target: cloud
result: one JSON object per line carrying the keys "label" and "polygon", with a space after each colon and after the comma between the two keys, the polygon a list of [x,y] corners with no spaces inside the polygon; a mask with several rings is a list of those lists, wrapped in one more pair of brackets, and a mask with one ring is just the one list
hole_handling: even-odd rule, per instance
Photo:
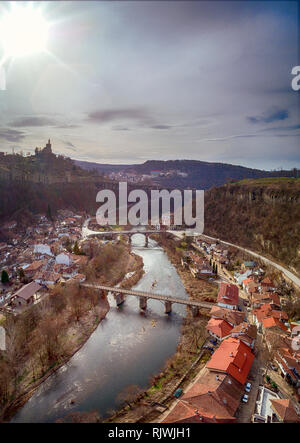
{"label": "cloud", "polygon": [[2,139],[6,140],[10,142],[18,142],[24,139],[25,137],[25,133],[21,131],[11,129],[7,128],[3,128],[1,129],[0,130],[0,139]]}
{"label": "cloud", "polygon": [[300,133],[292,134],[275,134],[277,135],[267,134],[256,133],[254,134],[241,134],[226,136],[217,138],[213,138],[205,139],[198,140],[198,142],[213,142],[226,141],[234,139],[243,138],[258,138],[279,137],[296,137],[300,136]]}
{"label": "cloud", "polygon": [[296,125],[283,126],[268,128],[261,129],[261,131],[274,131],[291,130],[296,130],[300,129],[300,125],[298,124],[294,124]]}
{"label": "cloud", "polygon": [[88,121],[94,123],[102,124],[104,123],[116,121],[131,120],[135,121],[140,124],[151,124],[152,119],[147,110],[143,108],[117,108],[115,109],[109,109],[99,110],[92,112],[88,114]]}
{"label": "cloud", "polygon": [[80,127],[80,125],[74,124],[65,124],[63,125],[59,125],[55,126],[56,128],[61,129],[74,129]]}
{"label": "cloud", "polygon": [[151,126],[151,128],[155,129],[159,129],[164,130],[170,129],[173,127],[170,125],[162,125],[158,124],[158,125]]}
{"label": "cloud", "polygon": [[56,121],[45,117],[40,117],[30,116],[28,117],[22,117],[15,120],[9,123],[10,126],[17,127],[33,127],[52,126],[57,124],[57,122]]}
{"label": "cloud", "polygon": [[74,144],[68,141],[64,141],[65,146],[70,150],[75,151],[77,151],[77,149]]}
{"label": "cloud", "polygon": [[112,127],[113,130],[118,131],[127,131],[131,130],[127,127],[121,126],[116,126]]}
{"label": "cloud", "polygon": [[247,117],[248,121],[252,123],[271,123],[275,121],[281,121],[287,119],[289,115],[289,113],[287,109],[272,109],[274,110],[267,111],[262,114],[263,115],[257,116],[251,116]]}

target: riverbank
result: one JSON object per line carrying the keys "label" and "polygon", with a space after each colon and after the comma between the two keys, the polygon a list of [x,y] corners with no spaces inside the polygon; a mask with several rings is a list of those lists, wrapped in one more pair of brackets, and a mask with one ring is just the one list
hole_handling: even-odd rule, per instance
{"label": "riverbank", "polygon": [[[33,321],[38,317],[38,326],[27,332],[29,345],[16,366],[15,385],[11,387],[12,392],[1,412],[0,421],[9,421],[13,416],[30,398],[39,386],[55,372],[67,363],[87,341],[107,314],[110,308],[106,296],[93,291],[81,289],[77,286],[64,286],[66,287],[56,286],[46,299],[32,310],[27,310],[26,319],[15,319],[16,324],[8,325],[12,332],[24,332],[24,324]],[[130,248],[122,247],[122,252],[114,264],[117,269],[109,279],[104,279],[107,284],[124,286],[128,288],[136,284],[143,274],[143,259],[131,252]],[[5,355],[8,365],[12,358],[17,359],[12,348]]]}
{"label": "riverbank", "polygon": [[[120,400],[125,406],[120,409],[104,421],[110,423],[135,422],[158,422],[163,411],[170,407],[172,403],[175,399],[173,395],[175,390],[179,387],[184,388],[194,379],[210,357],[209,353],[201,349],[208,336],[205,328],[208,318],[208,314],[207,310],[201,310],[201,315],[194,319],[189,311],[182,324],[180,341],[179,341],[176,352],[171,358],[167,360],[163,369],[160,373],[152,377],[149,381],[151,386],[144,391],[133,385],[126,388],[120,395]],[[189,298],[193,300],[215,299],[217,291],[217,285],[210,282],[196,279],[192,277],[190,271],[181,267],[181,253],[178,249],[181,242],[168,238],[166,242],[155,236],[155,239],[164,249],[184,284],[186,291],[189,295]]]}

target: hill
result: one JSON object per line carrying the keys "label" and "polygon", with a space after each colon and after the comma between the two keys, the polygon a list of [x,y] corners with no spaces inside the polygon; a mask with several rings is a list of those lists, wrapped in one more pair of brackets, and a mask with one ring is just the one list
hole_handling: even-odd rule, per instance
{"label": "hill", "polygon": [[212,236],[235,243],[261,253],[265,256],[269,256],[286,265],[295,273],[300,274],[300,179],[284,178],[278,178],[250,179],[213,188],[205,192],[205,233]]}
{"label": "hill", "polygon": [[152,181],[166,188],[178,188],[185,189],[189,188],[208,189],[214,186],[220,186],[231,180],[239,180],[247,178],[256,178],[280,176],[290,176],[294,173],[291,171],[283,171],[279,172],[271,171],[267,171],[229,164],[222,163],[206,162],[195,160],[170,160],[166,161],[154,160],[148,160],[142,164],[128,165],[113,165],[92,163],[79,161],[75,161],[75,164],[90,171],[95,170],[102,174],[108,174],[112,172],[123,172],[123,173],[152,176]]}

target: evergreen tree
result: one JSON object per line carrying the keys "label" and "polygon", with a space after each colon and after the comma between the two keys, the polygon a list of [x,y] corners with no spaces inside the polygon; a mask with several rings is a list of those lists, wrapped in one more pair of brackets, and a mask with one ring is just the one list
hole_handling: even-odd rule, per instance
{"label": "evergreen tree", "polygon": [[81,253],[80,249],[78,245],[78,242],[76,241],[73,248],[73,253],[77,255],[80,255]]}
{"label": "evergreen tree", "polygon": [[18,270],[18,274],[21,280],[22,279],[25,277],[25,276],[23,268],[19,268]]}
{"label": "evergreen tree", "polygon": [[8,283],[9,281],[9,276],[6,270],[2,270],[1,276],[1,280],[2,284]]}
{"label": "evergreen tree", "polygon": [[51,210],[50,204],[48,204],[46,217],[50,220],[52,221],[53,220]]}

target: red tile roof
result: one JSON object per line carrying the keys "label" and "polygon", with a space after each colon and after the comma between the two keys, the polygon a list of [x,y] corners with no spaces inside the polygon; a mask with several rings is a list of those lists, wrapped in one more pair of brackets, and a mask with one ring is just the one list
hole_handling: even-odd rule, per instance
{"label": "red tile roof", "polygon": [[287,313],[281,310],[276,310],[272,308],[271,304],[264,304],[258,308],[253,310],[253,314],[257,317],[258,322],[262,322],[263,319],[268,317],[272,317],[276,318],[280,320],[288,320],[288,316]]}
{"label": "red tile roof", "polygon": [[220,288],[218,294],[217,301],[218,303],[222,303],[230,305],[238,305],[239,297],[239,291],[237,286],[236,285],[222,282],[220,285]]}
{"label": "red tile roof", "polygon": [[265,277],[261,282],[262,285],[265,286],[274,287],[274,285],[272,281],[269,277]]}
{"label": "red tile roof", "polygon": [[256,339],[257,335],[257,329],[255,325],[250,324],[246,322],[244,322],[236,326],[231,330],[231,334],[234,333],[242,335],[246,335],[250,338],[252,339]]}
{"label": "red tile roof", "polygon": [[201,422],[205,423],[224,422],[232,422],[236,421],[234,415],[240,403],[241,396],[244,389],[243,386],[230,376],[226,374],[219,373],[217,374],[205,369],[199,381],[192,386],[179,401],[176,406],[166,418],[163,422]]}
{"label": "red tile roof", "polygon": [[249,347],[238,339],[230,337],[224,340],[219,347],[213,354],[211,358],[206,365],[207,368],[211,370],[224,372],[229,374],[239,382],[244,385],[252,364],[254,356]]}
{"label": "red tile roof", "polygon": [[236,311],[231,309],[223,308],[218,306],[214,306],[211,308],[210,315],[211,317],[220,318],[225,320],[229,323],[233,325],[237,325],[243,322],[245,318],[245,313],[238,311]]}
{"label": "red tile roof", "polygon": [[250,283],[250,282],[254,282],[253,278],[249,277],[250,278],[247,278],[241,282],[245,285],[246,285]]}
{"label": "red tile roof", "polygon": [[179,400],[177,404],[162,422],[163,423],[192,423],[201,422],[201,418],[197,415],[195,408]]}
{"label": "red tile roof", "polygon": [[300,420],[292,403],[289,399],[271,399],[271,405],[275,413],[280,417],[283,422],[290,423],[300,422]]}
{"label": "red tile roof", "polygon": [[288,329],[283,323],[283,322],[272,316],[272,317],[263,318],[262,323],[265,328],[277,327],[285,331],[289,330]]}
{"label": "red tile roof", "polygon": [[206,327],[206,329],[220,338],[226,337],[230,332],[232,330],[232,326],[226,321],[222,319],[217,319],[211,318],[208,323]]}

